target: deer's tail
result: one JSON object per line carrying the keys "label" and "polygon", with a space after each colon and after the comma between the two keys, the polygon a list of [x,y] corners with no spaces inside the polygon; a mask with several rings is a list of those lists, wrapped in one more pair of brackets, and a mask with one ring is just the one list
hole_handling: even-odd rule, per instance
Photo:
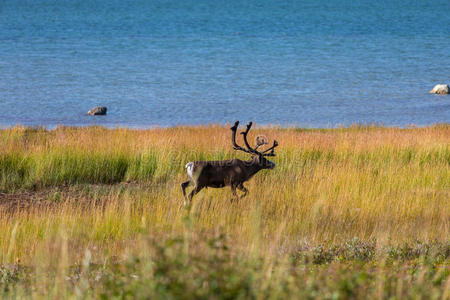
{"label": "deer's tail", "polygon": [[194,163],[192,162],[190,162],[186,164],[185,167],[187,169],[187,173],[190,178],[193,179],[194,179]]}

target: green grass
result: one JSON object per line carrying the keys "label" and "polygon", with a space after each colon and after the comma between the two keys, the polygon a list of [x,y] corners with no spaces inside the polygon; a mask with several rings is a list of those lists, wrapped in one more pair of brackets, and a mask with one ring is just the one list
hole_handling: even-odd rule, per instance
{"label": "green grass", "polygon": [[[375,241],[368,243],[355,239],[339,245],[310,247],[306,245],[276,259],[267,260],[261,253],[254,253],[250,256],[233,255],[232,246],[227,235],[190,236],[160,239],[141,238],[139,244],[140,252],[121,259],[111,258],[99,263],[93,262],[93,253],[88,249],[84,252],[80,264],[64,269],[54,268],[44,273],[37,267],[30,269],[18,264],[0,268],[0,290],[5,297],[64,298],[68,297],[87,298],[119,298],[184,299],[257,299],[261,298],[338,299],[359,298],[363,299],[406,298],[447,299],[448,291],[450,244],[416,242],[410,245],[377,247]],[[54,282],[59,285],[53,288],[47,282]],[[36,272],[46,279],[36,278]],[[67,245],[62,245],[67,252]]]}
{"label": "green grass", "polygon": [[248,159],[247,155],[232,150],[229,129],[215,126],[142,130],[91,128],[58,128],[54,130],[18,128],[0,130],[0,292],[7,298],[83,298],[229,299],[233,298],[278,299],[294,298],[307,299],[382,299],[419,298],[448,299],[450,288],[449,266],[450,244],[450,126],[444,124],[426,128],[407,128],[359,127],[314,130],[271,128],[258,128],[251,134],[262,133],[279,141],[274,170],[262,171],[246,184],[251,194],[237,203],[230,204],[230,189],[205,189],[198,194],[190,211],[183,208],[180,183],[186,179],[184,165],[191,160],[215,160],[236,157]]}

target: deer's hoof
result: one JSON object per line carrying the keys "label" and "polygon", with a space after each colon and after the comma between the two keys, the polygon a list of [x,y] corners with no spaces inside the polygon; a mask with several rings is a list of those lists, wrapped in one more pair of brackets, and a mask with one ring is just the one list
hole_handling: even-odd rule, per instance
{"label": "deer's hoof", "polygon": [[192,205],[191,206],[192,203],[188,201],[185,200],[183,203],[183,207],[186,209],[190,210],[190,209]]}

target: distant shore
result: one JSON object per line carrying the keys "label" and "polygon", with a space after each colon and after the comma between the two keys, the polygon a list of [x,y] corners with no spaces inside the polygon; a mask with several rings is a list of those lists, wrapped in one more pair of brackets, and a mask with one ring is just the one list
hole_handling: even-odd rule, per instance
{"label": "distant shore", "polygon": [[[138,125],[134,126],[130,125],[106,125],[101,123],[69,125],[62,124],[54,125],[29,125],[25,124],[3,125],[0,124],[0,130],[5,130],[17,128],[23,128],[47,130],[53,130],[63,128],[84,128],[97,127],[110,130],[114,129],[145,130],[159,129],[182,128],[184,127],[189,128],[214,127],[226,127],[231,126],[234,121],[224,123],[190,124],[168,125],[164,126],[156,124],[152,125]],[[262,123],[255,124],[260,128],[275,128],[286,129],[309,130],[330,130],[356,128],[397,128],[401,129],[434,127],[449,126],[450,122],[436,122],[436,123],[420,125],[414,124],[410,124],[402,126],[400,125],[387,125],[375,123],[363,124],[365,123],[341,124],[337,124],[333,126],[313,127],[315,126],[302,126],[294,124],[285,124],[285,125],[274,123],[260,124]]]}

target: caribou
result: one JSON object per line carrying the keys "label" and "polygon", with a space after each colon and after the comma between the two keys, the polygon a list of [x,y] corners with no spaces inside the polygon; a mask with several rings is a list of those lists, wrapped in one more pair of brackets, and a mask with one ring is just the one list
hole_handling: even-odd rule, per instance
{"label": "caribou", "polygon": [[[247,139],[248,134],[252,126],[252,122],[248,123],[245,131],[241,131],[245,147],[239,146],[236,141],[236,134],[240,121],[236,121],[234,125],[230,128],[232,132],[231,138],[233,149],[245,152],[252,155],[251,159],[247,161],[243,161],[235,158],[233,159],[217,161],[197,161],[189,162],[185,165],[189,179],[181,184],[184,199],[184,205],[189,206],[194,196],[204,188],[210,187],[213,188],[221,188],[226,186],[230,186],[234,197],[231,202],[241,199],[247,195],[249,191],[242,185],[262,169],[273,169],[276,164],[264,157],[275,156],[274,149],[279,145],[275,139],[271,147],[262,151],[258,151],[259,147],[268,144],[267,139],[259,136],[256,139],[256,146],[252,148]],[[193,184],[193,189],[187,197],[186,195],[186,188]],[[244,193],[239,197],[235,189],[242,191]]]}

